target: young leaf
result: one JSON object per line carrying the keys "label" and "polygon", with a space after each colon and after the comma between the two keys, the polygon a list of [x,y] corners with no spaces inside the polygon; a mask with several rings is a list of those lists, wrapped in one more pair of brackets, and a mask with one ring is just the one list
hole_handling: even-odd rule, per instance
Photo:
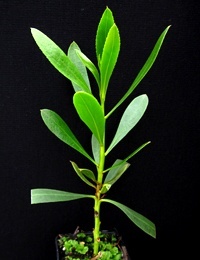
{"label": "young leaf", "polygon": [[[105,184],[109,184],[113,185],[122,175],[128,168],[131,165],[127,162],[125,162],[121,163],[119,166],[112,168],[111,166],[111,170],[108,172],[104,181]],[[119,163],[123,161],[119,159],[118,159],[114,162],[113,166],[115,166],[119,164]]]}
{"label": "young leaf", "polygon": [[[80,52],[80,49],[76,42],[72,42],[69,47],[68,50],[68,56],[73,63],[75,64],[85,81],[91,92],[90,85],[90,84],[86,68],[82,61],[81,61],[79,56],[76,51],[79,50]],[[74,88],[75,92],[78,91],[82,90],[80,86],[79,86],[73,82],[72,83],[72,84]]]}
{"label": "young leaf", "polygon": [[41,111],[41,115],[44,122],[50,131],[61,140],[82,154],[95,164],[94,160],[88,155],[88,154],[81,145],[68,126],[60,116],[53,111],[52,111],[48,109],[42,109]]}
{"label": "young leaf", "polygon": [[122,161],[127,161],[135,155],[140,151],[146,146],[151,143],[149,142],[151,141],[149,141],[145,143],[140,146],[133,152]]}
{"label": "young leaf", "polygon": [[123,160],[119,160],[119,162],[115,164],[111,167],[105,170],[104,173],[110,170],[120,166],[121,165],[125,162],[126,162],[140,151],[146,146],[151,143],[149,142],[151,141],[149,141],[145,143],[140,146],[129,155],[124,159]]}
{"label": "young leaf", "polygon": [[105,182],[102,186],[101,190],[100,191],[101,194],[104,194],[108,192],[111,187],[111,184],[106,184]]}
{"label": "young leaf", "polygon": [[129,104],[124,113],[121,119],[116,133],[109,147],[106,152],[107,155],[113,148],[118,143],[129,133],[132,128],[136,125],[143,115],[147,107],[148,103],[148,99],[147,95],[144,94],[137,97]]}
{"label": "young leaf", "polygon": [[43,33],[37,29],[33,28],[31,28],[31,32],[34,39],[36,43],[40,49],[53,66],[63,75],[83,90],[90,93],[90,89],[88,85],[85,81],[82,75],[75,65],[74,64],[64,52],[47,36]]}
{"label": "young leaf", "polygon": [[89,58],[79,50],[76,50],[77,54],[83,63],[87,68],[93,75],[96,80],[98,86],[100,86],[99,72],[98,71],[96,67]]}
{"label": "young leaf", "polygon": [[81,170],[83,175],[90,179],[94,182],[96,183],[97,182],[96,178],[94,174],[91,170],[83,168],[79,169]]}
{"label": "young leaf", "polygon": [[96,163],[99,164],[100,154],[100,145],[97,139],[93,134],[92,136],[91,142],[92,144],[92,148],[93,156],[94,158]]}
{"label": "young leaf", "polygon": [[148,219],[142,215],[133,210],[126,206],[118,202],[108,199],[102,199],[101,202],[107,202],[112,204],[116,206],[123,211],[132,222],[142,230],[146,233],[154,238],[156,238],[156,231],[155,224]]}
{"label": "young leaf", "polygon": [[113,71],[118,58],[119,53],[120,49],[120,38],[118,29],[116,25],[114,24],[113,24],[108,33],[104,46],[101,60],[100,67],[101,88],[103,94],[105,96],[109,81]]}
{"label": "young leaf", "polygon": [[122,175],[127,169],[130,165],[130,164],[125,161],[124,161],[117,159],[106,176],[106,177],[104,181],[103,186],[101,190],[101,194],[103,194],[107,192],[111,187]]}
{"label": "young leaf", "polygon": [[76,92],[73,97],[73,102],[78,114],[83,122],[84,122],[95,136],[101,145],[102,144],[103,144],[104,135],[105,121],[103,112],[101,107],[99,103],[96,98],[92,95],[82,91],[80,92]]}
{"label": "young leaf", "polygon": [[54,202],[63,202],[68,201],[85,198],[94,198],[94,196],[90,195],[74,193],[63,191],[51,189],[40,188],[36,188],[31,190],[31,204],[47,203]]}
{"label": "young leaf", "polygon": [[73,167],[77,174],[82,180],[83,181],[88,185],[94,188],[95,188],[95,184],[94,186],[86,177],[85,179],[85,176],[89,178],[94,181],[96,181],[96,179],[93,172],[89,170],[85,169],[80,169],[76,163],[71,161],[71,163]]}
{"label": "young leaf", "polygon": [[150,69],[154,63],[157,57],[163,43],[165,37],[168,31],[171,26],[168,26],[162,33],[158,39],[150,55],[140,71],[139,72],[137,76],[128,90],[125,94],[120,100],[114,107],[106,116],[107,119],[117,108],[118,108],[133,91],[138,85],[145,76]]}
{"label": "young leaf", "polygon": [[105,42],[108,33],[110,29],[114,23],[114,18],[111,10],[107,7],[104,12],[102,16],[98,25],[95,42],[96,52],[96,54],[98,62],[98,64],[101,58]]}

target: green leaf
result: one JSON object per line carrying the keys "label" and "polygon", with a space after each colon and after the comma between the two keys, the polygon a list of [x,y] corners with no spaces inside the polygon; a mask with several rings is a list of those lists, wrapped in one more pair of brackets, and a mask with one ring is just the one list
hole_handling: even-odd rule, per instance
{"label": "green leaf", "polygon": [[117,159],[107,174],[105,179],[101,190],[101,194],[103,194],[107,192],[111,187],[122,175],[127,169],[130,165],[130,164],[125,161],[118,159]]}
{"label": "green leaf", "polygon": [[[89,78],[88,77],[88,76],[86,68],[82,61],[81,61],[79,56],[78,56],[76,51],[79,50],[80,52],[80,49],[76,42],[72,42],[69,47],[68,50],[68,56],[70,59],[75,65],[78,69],[84,79],[90,90],[91,93]],[[73,82],[72,83],[72,84],[74,88],[75,92],[82,90],[78,85]]]}
{"label": "green leaf", "polygon": [[113,148],[115,146],[130,132],[132,128],[136,125],[143,115],[147,107],[148,103],[148,98],[146,94],[144,94],[135,98],[128,106],[123,114],[121,119],[116,133],[111,143],[106,152],[107,155]]}
{"label": "green leaf", "polygon": [[113,24],[108,33],[104,46],[101,60],[100,67],[101,88],[103,95],[104,97],[106,93],[106,92],[109,82],[111,76],[118,58],[119,53],[120,49],[120,38],[118,29],[116,25],[114,24]]}
{"label": "green leaf", "polygon": [[36,188],[31,190],[31,204],[47,203],[54,202],[63,202],[68,201],[85,198],[94,198],[94,196],[90,195],[74,193],[63,191],[51,189],[40,188]]}
{"label": "green leaf", "polygon": [[42,109],[41,111],[41,115],[44,122],[50,131],[61,140],[65,143],[67,144],[77,151],[82,154],[95,164],[95,162],[94,161],[84,149],[81,145],[68,126],[64,121],[58,114],[51,110],[47,109]]}
{"label": "green leaf", "polygon": [[77,54],[81,60],[82,62],[93,75],[96,80],[98,86],[100,86],[99,72],[98,71],[96,67],[89,58],[79,50],[76,50]]}
{"label": "green leaf", "polygon": [[[109,184],[113,185],[122,175],[128,168],[131,165],[128,162],[124,162],[122,163],[118,166],[113,168],[108,172],[104,181],[105,184]],[[119,159],[118,159],[114,162],[113,166],[115,166],[119,164],[119,163],[123,161]]]}
{"label": "green leaf", "polygon": [[103,184],[101,189],[100,192],[102,194],[104,194],[108,192],[111,187],[111,184],[105,184],[107,183]]}
{"label": "green leaf", "polygon": [[96,183],[97,182],[96,178],[94,174],[91,170],[83,168],[79,169],[82,171],[83,175],[84,175],[88,178],[95,182]]}
{"label": "green leaf", "polygon": [[43,33],[37,29],[33,28],[31,28],[31,32],[34,39],[36,43],[42,52],[50,62],[58,71],[72,82],[78,86],[83,90],[90,93],[90,88],[83,77],[81,73],[76,66],[62,50],[47,36]]}
{"label": "green leaf", "polygon": [[145,143],[140,146],[128,156],[122,161],[127,161],[135,155],[140,151],[146,146],[152,142],[149,141]]}
{"label": "green leaf", "polygon": [[88,185],[94,188],[95,188],[95,184],[94,186],[86,177],[85,179],[85,176],[89,178],[93,181],[96,182],[96,179],[93,172],[87,169],[83,169],[79,168],[77,164],[76,163],[71,161],[71,163],[73,167],[77,174],[81,179],[83,181]]}
{"label": "green leaf", "polygon": [[142,68],[135,79],[130,87],[123,97],[120,100],[114,107],[106,116],[107,119],[117,108],[118,108],[133,91],[138,85],[145,76],[150,69],[154,63],[158,55],[162,45],[165,37],[168,31],[171,26],[168,26],[162,33],[158,39],[150,55]]}
{"label": "green leaf", "polygon": [[100,156],[100,145],[97,139],[94,135],[92,135],[92,139],[91,144],[92,142],[92,148],[93,156],[95,160],[96,163],[99,164]]}
{"label": "green leaf", "polygon": [[83,122],[84,122],[95,136],[101,145],[102,144],[103,144],[104,133],[105,125],[105,121],[103,112],[101,107],[99,103],[96,98],[92,95],[85,92],[76,92],[73,98],[73,102],[78,114]]}
{"label": "green leaf", "polygon": [[149,141],[145,143],[140,146],[129,155],[124,159],[119,161],[119,162],[115,164],[111,167],[105,170],[104,173],[121,165],[125,162],[126,162],[140,151],[146,146],[151,143],[149,142],[151,141]]}
{"label": "green leaf", "polygon": [[133,210],[126,206],[118,202],[108,199],[102,199],[101,202],[107,202],[112,204],[116,206],[123,211],[132,222],[142,230],[146,233],[154,238],[156,238],[156,231],[155,224],[148,219],[142,215]]}
{"label": "green leaf", "polygon": [[95,42],[96,52],[96,54],[98,62],[98,64],[101,58],[105,42],[108,33],[110,29],[114,23],[114,18],[111,10],[107,7],[104,12],[102,16],[98,25]]}

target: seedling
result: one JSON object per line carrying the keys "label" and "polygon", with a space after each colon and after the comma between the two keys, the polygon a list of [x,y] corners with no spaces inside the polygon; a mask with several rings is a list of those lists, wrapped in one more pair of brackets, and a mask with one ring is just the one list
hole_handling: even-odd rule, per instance
{"label": "seedling", "polygon": [[[115,183],[129,167],[131,158],[139,152],[151,142],[147,141],[138,147],[129,152],[120,155],[116,152],[116,159],[111,166],[105,169],[105,162],[118,143],[133,129],[142,117],[146,110],[149,102],[147,94],[142,94],[134,98],[126,108],[117,126],[111,142],[107,139],[107,134],[106,130],[109,123],[109,119],[121,104],[125,102],[146,75],[154,63],[156,59],[170,26],[166,27],[161,34],[147,60],[128,89],[110,111],[107,111],[107,92],[120,50],[120,35],[111,10],[107,7],[103,13],[97,28],[95,43],[96,59],[96,65],[84,54],[76,42],[73,41],[68,50],[67,54],[47,36],[38,29],[31,28],[32,35],[36,43],[40,49],[53,66],[71,82],[75,92],[73,96],[73,101],[74,107],[80,119],[88,128],[91,133],[91,150],[92,155],[81,145],[81,137],[76,137],[65,121],[54,111],[47,109],[41,109],[41,116],[48,129],[57,137],[80,154],[88,159],[88,168],[83,168],[74,161],[70,161],[73,168],[76,173],[84,183],[92,188],[92,194],[82,194],[44,188],[31,189],[31,204],[67,201],[79,199],[88,198],[94,200],[93,252],[93,256],[99,256],[100,238],[100,209],[102,203],[109,203],[114,205],[124,212],[129,219],[137,226],[146,233],[156,239],[156,229],[154,223],[142,215],[117,201],[108,198],[107,194]],[[88,72],[94,77],[98,91],[98,96],[94,95],[90,83]],[[117,91],[118,86],[114,86],[113,91]],[[92,169],[91,164],[96,168],[95,173]],[[86,250],[82,246],[80,250]]]}

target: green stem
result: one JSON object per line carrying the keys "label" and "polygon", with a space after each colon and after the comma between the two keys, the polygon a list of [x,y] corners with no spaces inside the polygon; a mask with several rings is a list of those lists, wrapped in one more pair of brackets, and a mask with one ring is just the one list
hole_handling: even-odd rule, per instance
{"label": "green stem", "polygon": [[99,243],[100,223],[101,225],[100,217],[100,213],[101,197],[101,193],[100,193],[102,186],[103,178],[103,174],[105,158],[105,148],[103,144],[100,148],[100,160],[98,170],[98,178],[97,183],[95,196],[94,211],[94,229],[93,233],[94,237],[94,247],[93,249],[94,255],[95,257],[98,253],[99,247]]}
{"label": "green stem", "polygon": [[95,225],[93,233],[94,240],[94,244],[93,251],[95,257],[98,253],[99,249],[99,240],[100,224],[101,224],[100,217],[100,198],[96,197],[95,199],[94,212],[94,218],[95,222],[94,225]]}
{"label": "green stem", "polygon": [[[101,223],[100,218],[100,214],[101,196],[101,190],[103,182],[103,177],[105,158],[105,128],[104,131],[104,138],[103,143],[100,147],[100,153],[99,164],[97,170],[98,177],[97,178],[97,183],[95,196],[94,209],[94,228],[93,232],[94,242],[93,253],[95,257],[98,254],[99,250],[100,232],[100,227]],[[102,100],[101,98],[101,104],[103,112],[104,112],[104,99]]]}

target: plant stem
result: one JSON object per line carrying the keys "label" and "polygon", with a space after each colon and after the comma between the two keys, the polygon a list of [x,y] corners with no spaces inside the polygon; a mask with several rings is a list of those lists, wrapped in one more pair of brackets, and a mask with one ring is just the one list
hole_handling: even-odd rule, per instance
{"label": "plant stem", "polygon": [[100,197],[96,197],[95,199],[94,212],[94,219],[95,223],[94,224],[95,226],[93,231],[94,243],[93,252],[95,257],[98,253],[99,247],[99,239],[100,223],[101,225],[100,218]]}
{"label": "plant stem", "polygon": [[100,148],[100,160],[98,168],[98,178],[97,183],[95,196],[94,211],[94,229],[93,233],[94,237],[94,255],[96,256],[98,253],[99,244],[99,240],[100,224],[101,224],[100,217],[100,213],[101,197],[101,193],[100,193],[102,186],[103,179],[103,175],[105,156],[105,148],[103,144]]}
{"label": "plant stem", "polygon": [[[99,250],[100,232],[100,227],[101,223],[100,218],[100,214],[101,196],[101,190],[103,181],[103,177],[105,158],[105,128],[104,130],[104,138],[103,143],[100,147],[99,164],[97,168],[97,183],[95,196],[94,209],[94,231],[93,229],[94,244],[93,251],[95,257],[97,255]],[[103,112],[104,112],[104,99],[101,99],[101,104]]]}

